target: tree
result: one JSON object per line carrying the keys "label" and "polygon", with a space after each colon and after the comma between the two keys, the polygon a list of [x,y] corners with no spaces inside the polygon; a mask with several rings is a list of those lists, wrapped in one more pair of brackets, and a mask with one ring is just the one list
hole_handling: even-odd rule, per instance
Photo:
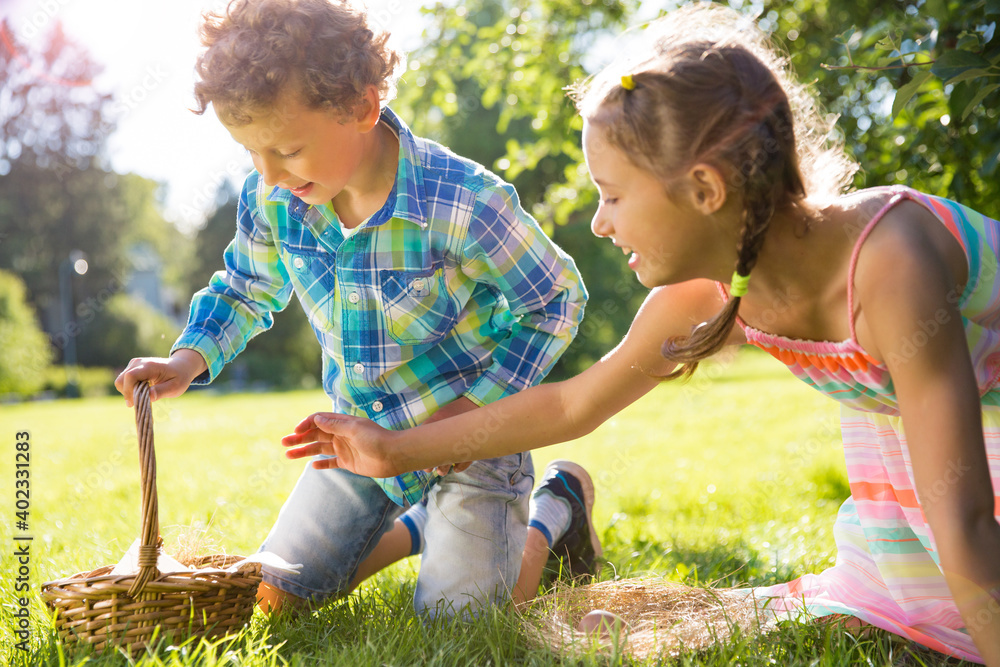
{"label": "tree", "polygon": [[[106,306],[110,298],[124,289],[130,273],[129,250],[138,243],[150,244],[165,258],[180,240],[179,233],[164,221],[158,207],[159,184],[135,175],[118,175],[104,167],[104,145],[114,125],[110,120],[111,96],[94,89],[90,82],[99,70],[84,50],[67,39],[57,23],[40,53],[33,53],[20,46],[5,21],[0,23],[0,171],[0,264],[20,276],[56,347],[62,350],[70,337],[75,338]],[[86,258],[87,271],[82,275],[68,271],[71,256]],[[73,321],[63,321],[67,304]]]}
{"label": "tree", "polygon": [[96,90],[92,83],[99,69],[84,49],[67,38],[57,20],[41,53],[34,53],[19,44],[6,18],[0,22],[0,175],[6,174],[12,162],[28,154],[42,166],[62,171],[90,166],[100,154],[106,138],[115,127],[110,119],[110,95]]}
{"label": "tree", "polygon": [[5,271],[0,271],[0,354],[0,395],[13,394],[28,396],[41,389],[44,382],[44,373],[51,361],[51,351],[47,338],[39,326],[35,313],[27,302],[25,285],[17,276]]}
{"label": "tree", "polygon": [[135,357],[163,355],[180,332],[179,327],[161,313],[142,300],[122,293],[115,293],[100,307],[88,312],[89,320],[82,326],[77,340],[78,360],[81,365],[120,368],[124,367],[130,359]]}
{"label": "tree", "polygon": [[[854,0],[848,3],[802,0],[793,5],[770,1],[761,15],[766,28],[786,45],[799,76],[815,82],[828,109],[840,115],[837,126],[844,135],[848,151],[862,164],[856,186],[904,183],[925,191],[953,198],[995,218],[1000,216],[995,190],[1000,144],[997,104],[1000,100],[1000,40],[995,33],[1000,7],[998,0],[896,0],[889,3],[872,0]],[[839,35],[836,48],[831,49],[829,35]]]}
{"label": "tree", "polygon": [[522,204],[576,260],[591,295],[586,317],[576,339],[551,374],[552,379],[577,373],[598,358],[623,335],[646,291],[611,248],[593,242],[588,226],[596,196],[584,169],[580,138],[581,123],[563,88],[588,74],[582,64],[599,40],[622,30],[637,3],[617,0],[588,3],[571,0],[536,0],[528,3],[505,0],[474,0],[457,5],[443,2],[425,10],[432,22],[425,33],[425,46],[410,54],[407,72],[399,86],[399,99],[394,103],[418,134],[432,137],[465,156],[499,172],[516,187]]}

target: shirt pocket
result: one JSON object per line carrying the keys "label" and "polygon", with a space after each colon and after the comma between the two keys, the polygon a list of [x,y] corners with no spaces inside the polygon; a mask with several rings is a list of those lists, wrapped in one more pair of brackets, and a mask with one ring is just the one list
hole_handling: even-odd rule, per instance
{"label": "shirt pocket", "polygon": [[295,292],[302,307],[314,328],[323,331],[330,331],[333,320],[333,300],[336,284],[336,274],[332,255],[320,250],[283,243],[281,249],[282,260],[286,266]]}
{"label": "shirt pocket", "polygon": [[380,282],[388,334],[398,343],[411,346],[435,344],[445,337],[456,325],[458,309],[447,289],[444,269],[440,267],[415,271],[380,271]]}

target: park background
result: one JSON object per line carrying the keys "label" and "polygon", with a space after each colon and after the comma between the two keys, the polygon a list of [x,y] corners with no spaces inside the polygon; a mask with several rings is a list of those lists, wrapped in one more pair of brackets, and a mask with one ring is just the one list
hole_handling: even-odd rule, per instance
{"label": "park background", "polygon": [[[35,583],[115,561],[137,532],[138,484],[130,413],[113,394],[112,379],[131,356],[165,355],[185,319],[188,300],[220,266],[222,251],[233,236],[236,192],[250,161],[232,146],[222,149],[195,130],[162,125],[136,130],[136,119],[164,106],[179,110],[191,107],[190,93],[165,95],[185,74],[139,58],[126,78],[111,78],[69,21],[80,0],[17,1],[3,17],[0,47],[0,402],[4,439],[29,430],[33,445],[31,534],[36,537]],[[605,576],[654,574],[690,584],[764,584],[819,569],[833,563],[829,525],[847,489],[839,453],[835,406],[797,385],[765,357],[749,351],[711,364],[689,384],[661,388],[583,441],[536,452],[536,470],[553,457],[575,457],[593,471],[599,494],[597,521],[609,551]],[[409,59],[392,107],[420,134],[434,138],[513,181],[525,206],[576,260],[592,295],[580,333],[549,379],[577,374],[620,340],[645,293],[611,244],[596,242],[588,225],[598,197],[581,162],[580,122],[563,88],[599,68],[618,51],[624,31],[683,3],[624,0],[471,0],[464,2],[372,4],[375,21],[397,32]],[[806,0],[767,2],[729,2],[775,37],[800,77],[813,83],[851,154],[862,164],[855,187],[902,183],[958,201],[998,218],[1000,38],[995,36],[1000,0]],[[301,416],[329,405],[319,389],[319,351],[300,308],[294,303],[211,386],[157,407],[163,522],[181,537],[195,533],[234,552],[253,550],[299,471],[283,460],[276,441]],[[413,566],[404,564],[355,598],[357,609],[377,615],[385,605],[402,615]],[[171,33],[154,9],[145,15],[133,7],[120,31]],[[197,183],[157,176],[137,154],[178,161]],[[14,531],[13,463],[3,468],[6,508],[0,526],[5,545]],[[257,628],[248,645],[262,647],[273,628]],[[193,126],[218,126],[210,111]],[[485,654],[499,661],[486,629]],[[375,663],[407,661],[375,652]],[[428,640],[431,657],[448,653]],[[51,656],[40,633],[39,656]],[[870,650],[892,650],[887,640]],[[329,614],[351,613],[342,604]]]}

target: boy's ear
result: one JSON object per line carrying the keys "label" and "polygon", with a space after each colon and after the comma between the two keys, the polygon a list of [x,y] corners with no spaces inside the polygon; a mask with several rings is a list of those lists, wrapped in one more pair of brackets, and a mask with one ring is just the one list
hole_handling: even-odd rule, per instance
{"label": "boy's ear", "polygon": [[702,215],[709,215],[715,213],[723,207],[727,199],[727,189],[725,180],[721,172],[714,166],[704,163],[700,163],[693,166],[687,173],[691,194],[692,204]]}
{"label": "boy's ear", "polygon": [[381,115],[381,108],[380,99],[377,88],[372,85],[367,87],[365,92],[355,108],[355,121],[359,124],[359,131],[366,132],[370,131],[376,127]]}

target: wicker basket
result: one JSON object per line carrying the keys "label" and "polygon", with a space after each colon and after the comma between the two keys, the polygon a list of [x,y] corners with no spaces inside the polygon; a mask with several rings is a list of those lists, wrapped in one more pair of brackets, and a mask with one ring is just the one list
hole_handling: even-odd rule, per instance
{"label": "wicker basket", "polygon": [[[162,542],[159,531],[153,427],[148,384],[144,382],[135,387],[134,397],[141,469],[142,513],[138,573],[124,576],[112,575],[113,565],[43,584],[42,597],[54,613],[56,630],[61,641],[67,644],[89,645],[99,652],[110,646],[126,645],[133,654],[146,648],[156,632],[157,640],[168,635],[176,642],[193,636],[215,637],[237,631],[247,623],[255,606],[257,589],[261,580],[260,563],[249,563],[234,573],[217,571],[242,560],[241,556],[222,555],[206,556],[189,565],[194,571],[160,574],[156,565]],[[200,571],[196,568],[217,568]]]}

